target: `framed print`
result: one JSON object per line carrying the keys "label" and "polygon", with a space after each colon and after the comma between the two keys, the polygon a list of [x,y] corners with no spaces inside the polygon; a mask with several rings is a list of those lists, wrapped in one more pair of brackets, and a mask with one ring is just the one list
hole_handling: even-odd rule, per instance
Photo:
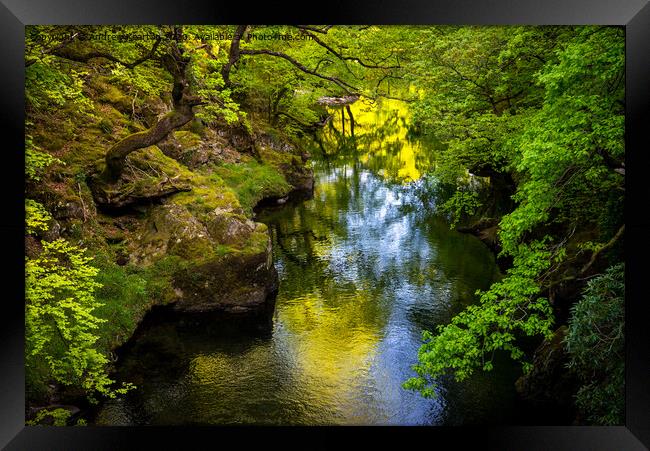
{"label": "framed print", "polygon": [[646,449],[650,444],[650,395],[644,279],[648,221],[643,128],[648,121],[650,6],[640,0],[616,4],[575,0],[540,7],[533,2],[394,2],[325,5],[316,15],[274,5],[127,3],[21,3],[11,0],[2,5],[3,90],[7,169],[3,178],[7,295],[3,333],[2,445],[9,449],[129,449],[136,439],[162,447],[190,449],[229,438],[244,446],[299,439],[303,446],[332,448],[357,437],[380,444],[389,438],[495,449]]}

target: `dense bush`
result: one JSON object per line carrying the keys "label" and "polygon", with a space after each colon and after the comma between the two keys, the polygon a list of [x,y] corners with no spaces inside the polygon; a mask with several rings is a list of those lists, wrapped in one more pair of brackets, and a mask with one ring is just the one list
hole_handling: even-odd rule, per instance
{"label": "dense bush", "polygon": [[607,425],[619,425],[624,424],[624,264],[619,264],[611,267],[602,275],[591,280],[586,288],[580,301],[573,306],[569,323],[569,330],[566,339],[566,347],[570,357],[569,368],[575,372],[583,384],[577,394],[576,405],[588,423]]}

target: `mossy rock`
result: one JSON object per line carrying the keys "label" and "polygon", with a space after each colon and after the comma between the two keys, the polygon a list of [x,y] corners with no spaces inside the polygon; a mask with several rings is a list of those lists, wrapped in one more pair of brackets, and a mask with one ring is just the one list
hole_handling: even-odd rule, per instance
{"label": "mossy rock", "polygon": [[277,134],[273,134],[265,131],[256,135],[256,144],[257,152],[263,162],[275,168],[282,173],[288,183],[292,186],[294,190],[311,193],[313,191],[314,181],[313,170],[306,165],[309,155],[298,150],[296,146],[287,139]]}
{"label": "mossy rock", "polygon": [[174,203],[184,205],[194,214],[201,219],[217,209],[236,214],[244,215],[244,211],[241,206],[235,191],[230,187],[216,174],[206,175],[196,173],[192,179],[192,188],[191,192],[180,193],[174,196]]}
{"label": "mossy rock", "polygon": [[152,208],[135,244],[135,249],[131,254],[131,262],[139,266],[147,266],[167,255],[176,255],[186,259],[201,258],[209,258],[213,253],[213,242],[205,226],[192,215],[185,206],[170,203]]}
{"label": "mossy rock", "polygon": [[236,245],[240,246],[244,245],[249,238],[251,234],[256,228],[255,223],[242,215],[232,213],[222,209],[218,208],[206,215],[204,221],[208,231],[214,240],[225,245]]}
{"label": "mossy rock", "polygon": [[219,259],[212,260],[196,266],[179,271],[174,277],[174,284],[181,298],[173,305],[176,311],[191,312],[223,311],[229,313],[251,313],[265,310],[272,306],[273,294],[277,292],[278,286],[278,277],[270,256],[270,247],[263,252],[252,254],[228,254]]}
{"label": "mossy rock", "polygon": [[277,290],[277,274],[273,265],[270,236],[265,225],[256,223],[239,214],[217,209],[200,221],[187,207],[172,201],[151,209],[142,230],[130,245],[131,250],[130,257],[131,263],[140,267],[149,267],[170,256],[180,257],[183,263],[176,268],[172,277],[172,287],[175,297],[175,309],[189,312],[206,311],[251,312],[266,308],[271,294]]}
{"label": "mossy rock", "polygon": [[89,183],[95,202],[101,207],[107,209],[123,208],[129,206],[146,203],[183,191],[190,191],[192,174],[173,159],[166,157],[155,145],[132,153],[127,159],[125,168],[120,178],[116,181],[108,181],[102,176],[103,160],[96,163],[94,175],[90,178]]}
{"label": "mossy rock", "polygon": [[136,114],[141,117],[143,121],[148,127],[153,126],[161,115],[168,112],[169,108],[166,102],[162,97],[154,96],[148,96],[135,103],[136,109]]}
{"label": "mossy rock", "polygon": [[158,145],[166,155],[177,160],[192,170],[208,168],[216,164],[229,163],[237,163],[241,161],[243,156],[232,147],[227,135],[222,136],[213,130],[205,128],[201,135],[194,132],[193,129],[187,129],[179,130],[169,134],[167,138]]}
{"label": "mossy rock", "polygon": [[123,113],[128,113],[132,112],[133,106],[133,99],[130,98],[113,83],[105,77],[97,77],[91,79],[89,83],[93,89],[97,90],[97,99],[101,102],[111,104],[119,111]]}
{"label": "mossy rock", "polygon": [[184,149],[189,150],[198,148],[201,144],[201,136],[190,131],[180,130],[182,131],[175,131],[174,136],[177,141]]}

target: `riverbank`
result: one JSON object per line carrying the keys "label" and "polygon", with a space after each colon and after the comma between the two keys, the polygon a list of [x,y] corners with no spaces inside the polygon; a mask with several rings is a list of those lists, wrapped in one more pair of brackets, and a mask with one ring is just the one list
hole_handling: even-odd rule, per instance
{"label": "riverbank", "polygon": [[118,401],[107,400],[92,421],[101,425],[190,424],[196,425],[257,424],[306,425],[329,424],[481,424],[511,422],[515,374],[507,359],[493,372],[460,384],[446,379],[437,399],[427,399],[400,386],[412,373],[423,329],[433,329],[473,302],[475,289],[488,287],[497,272],[492,256],[476,238],[451,231],[448,225],[415,206],[407,188],[391,182],[364,168],[361,162],[352,165],[315,160],[315,191],[312,200],[287,202],[258,212],[257,219],[267,225],[273,240],[274,261],[279,274],[280,286],[271,323],[248,324],[218,323],[196,316],[149,317],[121,356],[117,373],[120,380],[136,382],[140,389]]}
{"label": "riverbank", "polygon": [[[26,236],[26,256],[31,259],[40,253],[43,240],[51,241],[61,238],[88,250],[92,265],[98,268],[96,297],[103,305],[93,312],[102,322],[98,330],[98,351],[116,361],[115,350],[128,341],[146,314],[155,306],[166,306],[179,312],[220,312],[238,314],[265,310],[277,290],[277,274],[272,263],[270,238],[266,226],[253,220],[255,206],[284,200],[293,193],[310,193],[314,185],[306,154],[290,139],[260,120],[252,121],[252,129],[224,124],[206,125],[196,120],[169,135],[163,142],[131,154],[127,159],[125,174],[117,185],[98,186],[94,181],[103,164],[103,155],[112,143],[144,127],[147,120],[134,120],[132,106],[125,103],[126,95],[115,86],[103,83],[101,77],[90,82],[95,111],[102,112],[96,123],[66,121],[69,112],[63,111],[32,117],[30,137],[41,150],[58,159],[38,183],[27,183],[29,197],[40,203],[53,216],[45,233]],[[43,406],[58,405],[76,413],[77,409],[70,406],[86,404],[84,390],[51,383],[47,362],[33,358],[33,363],[26,368],[26,415],[29,420]],[[149,114],[162,113],[166,108],[162,99],[151,99],[140,110]]]}

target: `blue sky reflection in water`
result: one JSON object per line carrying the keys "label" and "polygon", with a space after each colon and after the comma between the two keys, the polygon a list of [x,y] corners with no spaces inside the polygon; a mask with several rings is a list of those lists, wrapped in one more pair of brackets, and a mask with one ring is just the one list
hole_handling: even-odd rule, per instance
{"label": "blue sky reflection in water", "polygon": [[[511,365],[497,365],[497,371],[477,375],[461,384],[444,379],[436,399],[425,399],[400,385],[413,374],[411,366],[416,363],[422,330],[434,328],[474,301],[476,289],[486,289],[498,274],[492,254],[476,238],[455,232],[416,197],[412,181],[432,166],[434,149],[407,139],[405,107],[395,102],[371,106],[358,102],[355,107],[355,147],[345,140],[345,149],[327,160],[316,158],[314,199],[263,212],[258,219],[268,224],[273,238],[275,263],[281,280],[272,325],[263,332],[218,323],[197,325],[189,321],[164,320],[145,324],[117,369],[120,378],[134,382],[139,388],[124,399],[106,403],[97,415],[97,424],[426,424],[511,423],[515,372]],[[325,132],[323,143],[328,151],[340,137],[340,123]]]}

